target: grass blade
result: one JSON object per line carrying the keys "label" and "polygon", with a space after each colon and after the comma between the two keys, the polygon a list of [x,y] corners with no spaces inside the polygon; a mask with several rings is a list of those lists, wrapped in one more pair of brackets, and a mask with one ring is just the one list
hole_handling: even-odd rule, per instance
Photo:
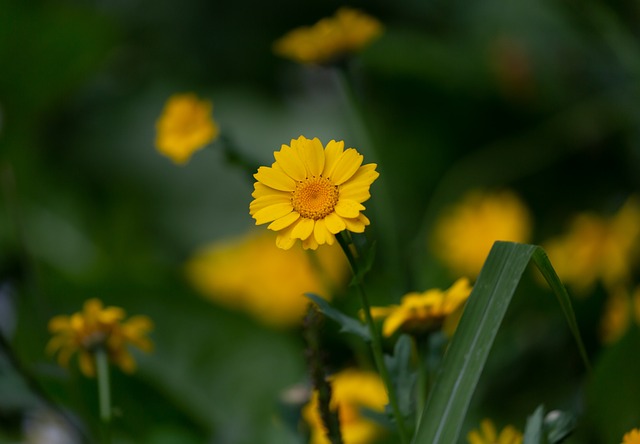
{"label": "grass blade", "polygon": [[493,247],[477,280],[457,329],[447,351],[426,405],[413,442],[417,444],[450,444],[457,441],[467,409],[483,369],[498,330],[524,271],[532,258],[550,284],[557,296],[582,353],[584,349],[582,344],[568,296],[542,249],[538,246],[508,242],[496,242]]}

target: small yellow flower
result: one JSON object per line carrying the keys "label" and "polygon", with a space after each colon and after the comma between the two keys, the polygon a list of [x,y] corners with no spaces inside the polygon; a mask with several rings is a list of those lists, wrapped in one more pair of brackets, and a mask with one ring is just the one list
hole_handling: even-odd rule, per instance
{"label": "small yellow flower", "polygon": [[[468,279],[460,278],[447,290],[432,289],[422,293],[409,293],[403,297],[399,306],[383,307],[372,307],[372,317],[377,318],[385,318],[382,332],[385,337],[391,336],[398,330],[414,334],[433,331],[445,326],[447,333],[453,333],[459,317],[455,316],[468,298],[472,289]],[[447,325],[450,317],[454,325]]]}
{"label": "small yellow flower", "polygon": [[491,192],[472,191],[464,197],[462,201],[445,210],[436,223],[434,230],[433,246],[435,254],[456,274],[475,278],[479,273],[495,241],[509,241],[527,243],[530,237],[531,229],[531,218],[528,210],[521,200],[511,191]]}
{"label": "small yellow flower", "polygon": [[640,444],[640,430],[637,428],[635,428],[628,432],[624,435],[623,440],[621,444]]}
{"label": "small yellow flower", "polygon": [[[351,369],[346,369],[329,378],[332,385],[332,398],[330,402],[330,408],[338,413],[344,444],[366,444],[371,442],[383,432],[380,426],[367,418],[360,412],[363,408],[378,412],[383,412],[388,399],[384,386],[380,378],[376,373]],[[311,401],[302,409],[302,416],[311,428],[311,437],[310,444],[329,444],[325,428],[318,411],[317,393],[313,393]]]}
{"label": "small yellow flower", "polygon": [[467,436],[468,444],[521,444],[523,439],[522,434],[512,426],[506,426],[498,435],[495,427],[492,421],[488,419],[484,419],[481,423],[480,430],[472,430]]}
{"label": "small yellow flower", "polygon": [[623,336],[633,322],[640,326],[640,285],[635,290],[631,296],[625,288],[619,287],[611,291],[606,302],[603,316],[601,322],[601,335],[603,343],[613,343]]}
{"label": "small yellow flower", "polygon": [[[188,279],[196,289],[208,298],[230,308],[245,311],[269,325],[286,327],[299,324],[310,301],[302,294],[306,292],[316,293],[323,296],[331,293],[331,287],[341,284],[348,274],[348,265],[341,250],[338,245],[318,250],[313,258],[301,249],[293,249],[286,251],[276,247],[273,233],[266,231],[259,233],[253,233],[223,242],[214,243],[201,249],[188,261],[185,268]],[[317,260],[317,266],[313,265],[313,260]]]}
{"label": "small yellow flower", "polygon": [[596,214],[584,213],[577,215],[573,220],[566,234],[550,240],[543,245],[556,271],[562,280],[583,295],[599,280],[609,289],[627,283],[631,274],[631,270],[637,258],[640,235],[640,206],[633,196],[612,216],[607,218]]}
{"label": "small yellow flower", "polygon": [[336,13],[334,17],[324,18],[312,26],[296,28],[275,42],[273,48],[276,54],[303,64],[329,64],[362,49],[382,33],[382,25],[378,20],[360,11],[342,6]]}
{"label": "small yellow flower", "polygon": [[195,151],[199,150],[218,137],[219,129],[212,116],[213,107],[211,101],[201,100],[194,94],[190,93],[172,95],[166,103],[162,113],[156,123],[156,147],[159,152],[168,157],[177,164],[183,164],[187,162]]}
{"label": "small yellow flower", "polygon": [[364,157],[352,148],[344,149],[344,142],[329,141],[325,149],[318,138],[310,139],[301,136],[291,141],[290,146],[282,145],[281,150],[274,153],[275,161],[271,167],[260,167],[255,175],[253,199],[250,205],[250,213],[256,221],[256,225],[270,223],[267,228],[278,233],[275,244],[282,249],[290,249],[299,238],[304,249],[316,249],[320,244],[334,245],[336,234],[344,230],[361,233],[370,222],[362,212],[366,208],[361,204],[370,198],[369,187],[379,175],[376,164],[361,165]]}
{"label": "small yellow flower", "polygon": [[135,370],[135,362],[127,347],[131,344],[147,352],[152,350],[152,344],[146,335],[153,327],[152,321],[147,316],[134,316],[125,321],[125,311],[118,307],[104,307],[101,301],[95,298],[85,301],[82,312],[76,312],[70,316],[58,315],[51,319],[49,323],[49,331],[54,335],[47,345],[47,352],[51,354],[58,353],[58,363],[66,368],[71,357],[75,352],[79,352],[79,363],[80,369],[84,375],[91,377],[95,375],[95,365],[93,354],[100,347],[104,348],[110,361],[118,366],[124,371],[130,373]]}

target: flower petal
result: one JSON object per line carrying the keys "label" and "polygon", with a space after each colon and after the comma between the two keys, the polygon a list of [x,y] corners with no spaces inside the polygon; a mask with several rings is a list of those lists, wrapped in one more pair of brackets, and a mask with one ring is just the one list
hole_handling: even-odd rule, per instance
{"label": "flower petal", "polygon": [[302,241],[302,243],[303,249],[307,250],[308,249],[315,250],[317,249],[319,245],[314,236],[309,236],[309,237]]}
{"label": "flower petal", "polygon": [[273,231],[279,231],[289,226],[293,223],[300,218],[300,213],[293,211],[288,214],[280,218],[273,221],[267,228]]}
{"label": "flower petal", "polygon": [[325,149],[325,164],[324,169],[322,175],[326,178],[331,177],[334,168],[341,156],[344,151],[344,141],[336,142],[335,140],[331,140],[327,145]]}
{"label": "flower petal", "polygon": [[285,216],[294,210],[290,202],[286,202],[288,203],[275,204],[262,209],[251,216],[256,220],[256,225],[259,225],[270,222]]}
{"label": "flower petal", "polygon": [[361,204],[357,202],[352,200],[344,199],[340,198],[334,209],[336,213],[340,216],[344,218],[355,218],[359,215],[360,211],[364,211],[366,208]]}
{"label": "flower petal", "polygon": [[342,231],[347,227],[344,220],[339,216],[335,213],[331,213],[324,218],[325,224],[327,228],[332,234],[336,234]]}
{"label": "flower petal", "polygon": [[295,243],[296,239],[291,236],[292,231],[294,226],[290,226],[285,229],[280,231],[279,231],[276,237],[276,246],[282,249],[287,250],[291,248]]}
{"label": "flower petal", "polygon": [[331,179],[334,184],[339,185],[347,181],[354,175],[361,165],[364,157],[354,149],[350,148],[345,150],[338,160],[331,175]]}
{"label": "flower petal", "polygon": [[273,190],[274,193],[258,197],[251,202],[249,206],[251,216],[252,215],[265,208],[277,204],[283,204],[291,201],[291,193],[286,192],[282,192]]}
{"label": "flower petal", "polygon": [[291,234],[292,237],[303,240],[307,239],[310,236],[314,229],[315,221],[312,219],[302,218],[294,227]]}
{"label": "flower petal", "polygon": [[280,151],[274,153],[274,156],[277,163],[288,176],[297,181],[304,180],[307,176],[307,170],[304,163],[300,157],[298,152],[286,145],[283,145]]}
{"label": "flower petal", "polygon": [[271,188],[282,191],[295,191],[296,182],[285,173],[270,167],[260,167],[254,177],[255,179]]}
{"label": "flower petal", "polygon": [[315,222],[314,231],[314,236],[317,243],[321,245],[326,243],[328,237],[332,235],[327,229],[324,220],[320,219]]}
{"label": "flower petal", "polygon": [[306,143],[301,143],[298,151],[309,172],[313,176],[320,176],[324,170],[325,156],[324,150],[322,144],[318,138],[315,138],[311,140],[306,140]]}

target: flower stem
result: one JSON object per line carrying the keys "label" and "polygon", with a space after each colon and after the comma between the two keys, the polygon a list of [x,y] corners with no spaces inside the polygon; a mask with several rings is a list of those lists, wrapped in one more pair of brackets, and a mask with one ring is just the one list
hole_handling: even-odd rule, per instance
{"label": "flower stem", "polygon": [[337,236],[338,241],[344,252],[351,267],[354,278],[354,282],[360,296],[363,310],[371,338],[371,346],[372,352],[376,366],[386,388],[393,415],[395,419],[401,444],[408,444],[408,439],[403,418],[398,405],[396,392],[384,360],[382,341],[371,314],[370,304],[362,281],[362,272],[359,266],[357,258],[351,248],[352,243],[348,232],[344,231]]}
{"label": "flower stem", "polygon": [[111,444],[111,419],[112,419],[110,390],[109,369],[106,351],[103,347],[99,347],[95,350],[94,355],[97,372],[100,417],[102,425],[102,444]]}

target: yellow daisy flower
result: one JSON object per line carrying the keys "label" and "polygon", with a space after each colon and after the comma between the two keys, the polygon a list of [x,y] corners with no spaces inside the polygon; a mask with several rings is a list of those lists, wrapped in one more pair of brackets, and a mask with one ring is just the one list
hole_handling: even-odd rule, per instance
{"label": "yellow daisy flower", "polygon": [[633,322],[640,326],[640,285],[630,295],[627,289],[619,287],[611,291],[605,304],[604,311],[600,326],[601,337],[603,342],[609,344],[615,342],[623,336]]}
{"label": "yellow daisy flower", "polygon": [[213,243],[197,251],[187,263],[185,269],[187,277],[194,287],[210,300],[230,308],[246,312],[269,325],[286,327],[299,324],[310,301],[302,293],[310,292],[322,295],[330,295],[332,288],[341,285],[348,275],[349,268],[343,253],[338,245],[317,250],[314,257],[300,249],[283,250],[275,246],[275,234],[269,231],[262,231],[235,238]]}
{"label": "yellow daisy flower", "polygon": [[521,200],[513,193],[509,191],[493,192],[472,191],[464,197],[462,201],[446,209],[436,222],[434,230],[433,244],[434,252],[455,274],[475,278],[479,273],[495,241],[509,241],[527,243],[530,237],[531,229],[531,218],[528,210]]}
{"label": "yellow daisy flower", "polygon": [[156,123],[156,147],[159,152],[168,157],[176,164],[183,164],[187,162],[195,151],[199,150],[218,137],[219,129],[212,116],[213,107],[211,101],[201,100],[194,94],[190,93],[172,95],[166,103],[161,115]]}
{"label": "yellow daisy flower", "polygon": [[[347,369],[333,375],[329,379],[332,385],[332,398],[329,405],[332,410],[337,410],[344,444],[367,444],[380,436],[383,430],[379,425],[364,416],[361,411],[364,408],[378,412],[383,412],[388,399],[384,385],[379,376],[373,372],[351,369]],[[311,437],[310,444],[329,444],[324,425],[318,411],[317,393],[314,392],[310,402],[302,409],[302,416],[311,428]]]}
{"label": "yellow daisy flower", "polygon": [[324,18],[312,26],[296,28],[277,40],[273,47],[275,53],[303,64],[327,64],[338,60],[363,48],[381,34],[383,28],[380,22],[374,18],[362,12],[352,8],[342,7],[336,13],[334,17]]}
{"label": "yellow daisy flower", "polygon": [[[422,293],[411,292],[403,297],[399,306],[383,307],[372,307],[371,313],[374,318],[384,318],[382,333],[386,337],[392,336],[398,329],[413,334],[437,330],[444,325],[446,332],[452,334],[460,316],[455,316],[468,298],[472,289],[468,279],[460,278],[447,290],[432,289]],[[453,325],[447,325],[449,318],[453,321]]]}
{"label": "yellow daisy flower", "polygon": [[488,419],[484,419],[481,423],[480,430],[472,430],[467,436],[468,444],[521,444],[523,439],[522,434],[512,426],[506,426],[498,435],[495,427],[492,421]]}
{"label": "yellow daisy flower", "polygon": [[622,206],[618,212],[610,217],[605,217],[591,213],[581,213],[574,218],[566,234],[552,239],[543,245],[560,278],[567,284],[571,285],[578,293],[584,294],[599,280],[609,288],[614,288],[619,285],[627,283],[631,275],[631,270],[637,259],[640,236],[640,206],[636,198],[632,197]]}
{"label": "yellow daisy flower", "polygon": [[628,432],[624,435],[623,440],[621,444],[640,444],[640,430],[637,428],[635,428]]}
{"label": "yellow daisy flower", "polygon": [[344,149],[344,142],[329,141],[325,149],[318,138],[310,139],[301,136],[291,141],[290,146],[282,145],[281,150],[274,153],[275,161],[271,167],[260,167],[254,176],[257,181],[254,185],[253,200],[250,205],[250,213],[258,225],[268,223],[268,229],[278,232],[275,245],[283,249],[290,249],[299,238],[304,249],[314,249],[323,244],[334,244],[336,234],[344,230],[361,233],[370,222],[362,212],[366,208],[361,204],[370,198],[369,187],[379,175],[376,164],[361,165],[364,157],[352,148]]}
{"label": "yellow daisy flower", "polygon": [[112,306],[104,308],[100,300],[95,298],[85,301],[82,312],[75,313],[70,316],[62,315],[56,316],[49,321],[49,331],[54,335],[47,345],[47,352],[51,354],[58,353],[58,363],[66,368],[71,357],[75,352],[79,352],[79,367],[84,375],[91,377],[95,375],[95,365],[93,354],[97,348],[104,348],[110,361],[118,366],[124,371],[130,373],[135,370],[135,361],[126,347],[130,344],[148,352],[152,350],[152,344],[146,335],[153,327],[152,321],[147,316],[134,316],[125,321],[125,311],[121,308]]}

